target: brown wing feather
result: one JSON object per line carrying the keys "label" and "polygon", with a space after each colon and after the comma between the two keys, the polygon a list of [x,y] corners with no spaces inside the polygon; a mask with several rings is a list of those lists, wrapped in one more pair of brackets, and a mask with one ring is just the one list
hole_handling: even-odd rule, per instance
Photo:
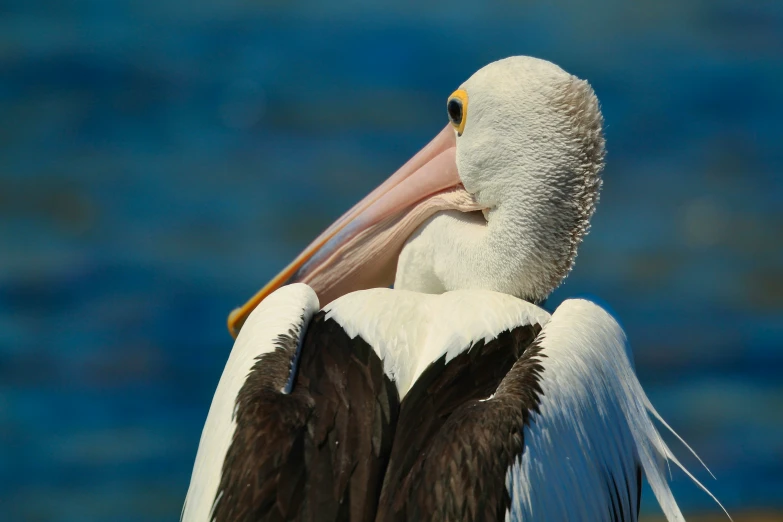
{"label": "brown wing feather", "polygon": [[313,318],[305,336],[292,393],[285,394],[281,392],[289,376],[296,351],[296,340],[290,337],[281,338],[276,350],[259,357],[238,395],[236,414],[237,428],[225,459],[214,512],[216,521],[331,521],[335,520],[362,521],[374,518],[398,413],[399,401],[396,388],[384,374],[382,364],[373,350],[360,338],[350,339],[336,322],[326,319],[322,311]]}
{"label": "brown wing feather", "polygon": [[[456,521],[502,520],[509,501],[505,486],[505,475],[509,464],[522,449],[522,431],[529,410],[537,407],[539,389],[537,375],[541,370],[537,357],[538,351],[533,341],[541,329],[539,325],[530,325],[503,332],[495,339],[485,344],[482,340],[446,364],[444,359],[437,360],[425,371],[402,402],[396,435],[376,520],[381,521],[429,520]],[[483,400],[494,393],[493,400]]]}

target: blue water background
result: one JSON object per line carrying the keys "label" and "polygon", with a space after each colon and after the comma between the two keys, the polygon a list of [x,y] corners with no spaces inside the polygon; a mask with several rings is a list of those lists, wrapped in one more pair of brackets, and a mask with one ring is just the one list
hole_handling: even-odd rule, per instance
{"label": "blue water background", "polygon": [[[224,324],[227,312],[250,296],[322,229],[405,160],[446,124],[445,97],[475,70],[493,60],[517,53],[543,57],[592,82],[604,108],[608,150],[605,187],[591,233],[581,249],[574,272],[548,303],[551,308],[568,296],[589,295],[601,300],[621,320],[633,345],[639,377],[659,411],[712,468],[716,482],[675,442],[675,451],[731,510],[783,507],[783,2],[756,0],[540,2],[485,1],[411,2],[192,0],[0,1],[0,508],[4,520],[123,521],[177,519],[204,419],[231,343]],[[675,470],[673,489],[686,512],[717,512],[712,501]],[[645,511],[656,513],[653,497],[645,493]]]}

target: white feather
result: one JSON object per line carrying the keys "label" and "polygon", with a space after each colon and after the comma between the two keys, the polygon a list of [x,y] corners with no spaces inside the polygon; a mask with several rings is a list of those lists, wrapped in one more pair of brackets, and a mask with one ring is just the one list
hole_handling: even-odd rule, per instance
{"label": "white feather", "polygon": [[507,486],[513,501],[506,520],[604,520],[612,505],[611,491],[606,482],[608,474],[614,477],[621,495],[627,497],[624,480],[629,482],[631,495],[624,502],[624,520],[635,520],[638,509],[636,495],[636,465],[640,464],[665,515],[670,522],[685,520],[666,481],[666,460],[677,462],[652,423],[650,413],[656,416],[633,370],[625,335],[615,320],[597,305],[585,300],[566,300],[554,313],[540,335],[542,372],[540,383],[542,391],[539,413],[533,413],[524,431],[525,445],[524,452],[507,472]]}
{"label": "white feather", "polygon": [[216,498],[224,459],[232,440],[236,425],[234,416],[237,396],[258,356],[274,350],[277,337],[292,331],[299,339],[315,312],[319,309],[318,297],[308,285],[294,284],[279,289],[264,300],[249,316],[236,339],[215,393],[202,434],[181,518],[185,522],[207,521],[211,519],[213,504]]}
{"label": "white feather", "polygon": [[383,361],[385,371],[395,383],[402,399],[419,376],[430,364],[444,355],[447,362],[480,340],[489,341],[505,330],[524,325],[535,324],[545,325],[550,315],[543,309],[510,295],[484,290],[461,290],[439,294],[425,294],[402,290],[372,289],[348,294],[325,306],[326,315],[339,323],[352,339],[359,335],[372,347]]}

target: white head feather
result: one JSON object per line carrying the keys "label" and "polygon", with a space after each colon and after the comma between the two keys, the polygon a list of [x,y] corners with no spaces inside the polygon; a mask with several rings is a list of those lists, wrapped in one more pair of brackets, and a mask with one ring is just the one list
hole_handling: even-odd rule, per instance
{"label": "white head feather", "polygon": [[509,294],[539,303],[561,283],[572,267],[578,246],[588,230],[600,188],[604,153],[603,122],[596,96],[588,83],[569,74],[550,62],[528,57],[512,57],[489,64],[478,71],[461,86],[468,96],[464,130],[457,140],[456,156],[459,175],[465,187],[482,206],[490,209],[484,215],[445,211],[430,218],[409,239],[400,256],[394,287],[427,292],[440,292],[462,288],[482,288]]}

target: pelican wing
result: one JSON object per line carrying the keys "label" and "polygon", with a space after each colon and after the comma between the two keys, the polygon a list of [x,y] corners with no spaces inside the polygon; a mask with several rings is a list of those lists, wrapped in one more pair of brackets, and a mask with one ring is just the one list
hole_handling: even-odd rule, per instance
{"label": "pelican wing", "polygon": [[623,331],[614,319],[600,307],[586,300],[568,300],[557,309],[537,340],[534,357],[538,362],[536,373],[538,404],[530,413],[523,431],[524,447],[506,473],[506,484],[511,503],[506,516],[506,520],[557,520],[590,521],[600,520],[625,521],[637,520],[642,474],[646,475],[659,502],[669,521],[684,520],[665,478],[665,464],[671,453],[661,439],[649,416],[647,398],[635,375],[633,364]]}
{"label": "pelican wing", "polygon": [[[519,325],[504,331],[491,340],[479,340],[450,360],[444,354],[426,368],[402,401],[399,420],[378,510],[377,521],[416,521],[420,520],[467,521],[501,520],[509,499],[504,485],[505,474],[515,449],[519,452],[521,439],[518,434],[524,424],[525,406],[507,408],[506,401],[516,406],[516,397],[508,401],[498,398],[498,384],[506,380],[508,372],[522,371],[518,360],[531,346],[541,328],[538,323]],[[494,393],[494,399],[485,400]]]}
{"label": "pelican wing", "polygon": [[[664,478],[665,460],[670,454],[650,420],[646,397],[636,377],[622,330],[610,315],[589,301],[569,300],[559,307],[532,344],[522,325],[504,332],[485,346],[503,347],[501,353],[519,355],[511,367],[492,361],[502,373],[495,387],[475,387],[469,379],[457,378],[451,361],[443,372],[441,361],[436,361],[421,375],[403,401],[377,520],[444,520],[463,521],[504,520],[637,521],[642,474],[646,474],[670,522],[683,519]],[[478,375],[486,349],[480,342],[461,356],[472,356],[471,367]]]}
{"label": "pelican wing", "polygon": [[301,284],[284,287],[267,298],[248,318],[234,346],[212,402],[201,440],[182,516],[183,521],[373,520],[399,405],[396,387],[384,374],[381,361],[362,339],[350,339],[336,323],[318,311],[318,301],[311,288]]}

